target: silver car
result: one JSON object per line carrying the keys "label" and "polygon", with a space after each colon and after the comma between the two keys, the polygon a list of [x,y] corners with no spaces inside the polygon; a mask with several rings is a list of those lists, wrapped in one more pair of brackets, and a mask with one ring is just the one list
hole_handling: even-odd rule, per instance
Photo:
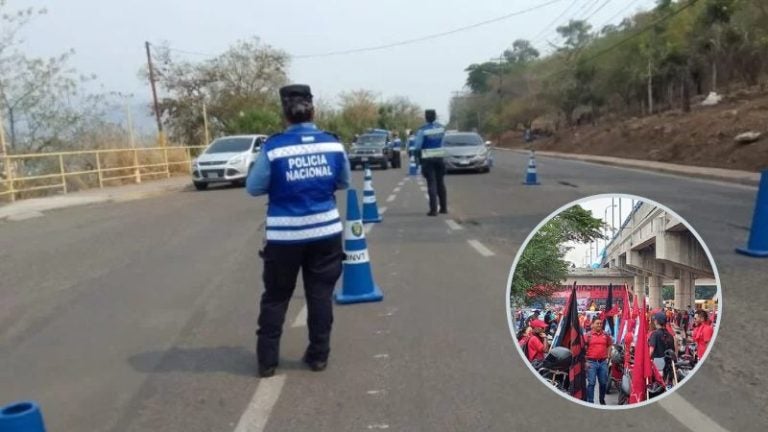
{"label": "silver car", "polygon": [[492,159],[490,143],[485,142],[479,134],[472,132],[449,132],[444,136],[443,143],[445,167],[449,171],[464,171],[489,172],[492,165]]}
{"label": "silver car", "polygon": [[228,136],[215,139],[204,151],[201,155],[192,162],[192,179],[196,190],[205,190],[209,184],[226,182],[243,186],[263,142],[267,139],[267,135],[239,135],[237,136]]}

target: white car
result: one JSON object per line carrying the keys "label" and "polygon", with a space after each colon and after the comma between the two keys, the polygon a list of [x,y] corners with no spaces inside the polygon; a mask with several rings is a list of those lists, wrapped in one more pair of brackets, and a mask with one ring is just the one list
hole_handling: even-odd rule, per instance
{"label": "white car", "polygon": [[227,182],[239,185],[244,185],[249,172],[262,145],[267,138],[267,135],[239,135],[235,136],[228,136],[215,139],[192,163],[192,181],[197,190],[205,190],[210,183],[218,183]]}

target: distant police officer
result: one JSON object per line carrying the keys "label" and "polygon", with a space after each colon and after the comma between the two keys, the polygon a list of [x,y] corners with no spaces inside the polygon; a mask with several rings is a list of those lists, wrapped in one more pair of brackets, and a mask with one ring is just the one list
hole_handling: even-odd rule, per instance
{"label": "distant police officer", "polygon": [[422,168],[422,174],[427,180],[430,210],[427,216],[437,216],[438,199],[439,197],[440,213],[447,213],[447,195],[444,180],[445,173],[444,154],[442,143],[445,132],[445,127],[436,121],[436,112],[430,109],[425,111],[425,119],[427,123],[418,130],[415,141],[415,148],[418,153],[420,150],[420,160]]}
{"label": "distant police officer", "polygon": [[346,189],[349,184],[349,164],[344,148],[335,135],[320,130],[313,124],[314,110],[310,88],[305,85],[289,85],[279,90],[285,120],[289,125],[284,132],[271,136],[264,144],[247,179],[246,190],[253,196],[268,194],[265,247],[260,253],[264,261],[263,280],[265,289],[262,296],[257,335],[257,354],[260,376],[265,377],[273,376],[278,365],[280,339],[287,309],[296,284],[298,273],[302,271],[308,314],[309,345],[302,360],[315,372],[326,369],[330,348],[330,336],[333,319],[332,308],[332,293],[342,270],[343,251],[341,235],[343,228],[333,193],[338,189]]}

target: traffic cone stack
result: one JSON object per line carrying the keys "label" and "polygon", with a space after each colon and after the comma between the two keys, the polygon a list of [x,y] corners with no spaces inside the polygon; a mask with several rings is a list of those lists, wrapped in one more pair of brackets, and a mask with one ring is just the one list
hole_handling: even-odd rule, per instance
{"label": "traffic cone stack", "polygon": [[541,184],[537,181],[537,172],[535,158],[535,153],[532,151],[530,155],[524,185],[537,185]]}
{"label": "traffic cone stack", "polygon": [[747,247],[743,248],[737,248],[736,251],[742,254],[753,257],[768,257],[768,170],[764,170],[762,173],[755,206],[753,219],[748,242]]}
{"label": "traffic cone stack", "polygon": [[346,304],[381,301],[383,297],[381,290],[374,282],[367,247],[363,222],[361,218],[356,191],[349,188],[347,200],[347,211],[344,235],[344,248],[345,258],[343,265],[342,285],[335,297],[337,303]]}
{"label": "traffic cone stack", "polygon": [[41,411],[37,403],[30,401],[23,401],[14,403],[4,407],[0,408],[0,431],[7,432],[45,432],[45,428]]}
{"label": "traffic cone stack", "polygon": [[374,189],[372,183],[372,173],[370,168],[367,164],[365,168],[363,199],[363,223],[378,223],[382,221],[378,208]]}

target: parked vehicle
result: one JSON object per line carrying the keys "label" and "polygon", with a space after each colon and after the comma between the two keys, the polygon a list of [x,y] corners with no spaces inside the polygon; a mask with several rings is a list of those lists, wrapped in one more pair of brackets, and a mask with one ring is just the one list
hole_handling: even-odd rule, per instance
{"label": "parked vehicle", "polygon": [[399,150],[396,157],[392,147],[388,132],[383,133],[377,131],[373,132],[367,132],[358,136],[356,141],[350,150],[348,156],[352,170],[358,166],[362,167],[366,164],[377,166],[387,170],[391,165],[394,169],[399,167]]}
{"label": "parked vehicle", "polygon": [[443,146],[445,153],[445,163],[447,171],[464,171],[489,172],[492,164],[491,159],[492,158],[490,146],[484,141],[480,135],[474,132],[454,132],[446,134],[443,140]]}
{"label": "parked vehicle", "polygon": [[248,174],[263,143],[266,139],[267,135],[240,135],[236,136],[228,136],[215,139],[192,163],[192,180],[196,190],[204,190],[212,183],[222,183],[227,182],[237,185],[244,185]]}

